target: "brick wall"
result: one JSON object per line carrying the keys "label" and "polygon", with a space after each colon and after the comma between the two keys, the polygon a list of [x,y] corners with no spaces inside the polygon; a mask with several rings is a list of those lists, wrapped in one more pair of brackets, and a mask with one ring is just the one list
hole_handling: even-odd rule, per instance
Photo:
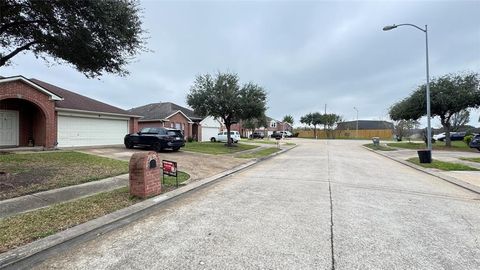
{"label": "brick wall", "polygon": [[45,94],[21,81],[14,81],[0,84],[0,109],[9,110],[9,109],[19,111],[19,142],[21,146],[25,146],[29,137],[33,136],[36,145],[42,145],[50,149],[55,145],[57,138],[55,103]]}

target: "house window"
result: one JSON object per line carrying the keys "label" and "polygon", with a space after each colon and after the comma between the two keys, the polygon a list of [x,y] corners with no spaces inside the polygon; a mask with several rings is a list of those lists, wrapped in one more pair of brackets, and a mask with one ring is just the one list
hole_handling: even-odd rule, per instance
{"label": "house window", "polygon": [[275,128],[276,128],[276,122],[272,121],[270,124],[270,127]]}

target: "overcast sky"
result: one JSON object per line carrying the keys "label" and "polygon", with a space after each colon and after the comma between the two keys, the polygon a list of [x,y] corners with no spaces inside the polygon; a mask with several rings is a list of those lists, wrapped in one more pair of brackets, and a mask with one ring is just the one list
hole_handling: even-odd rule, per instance
{"label": "overcast sky", "polygon": [[[47,65],[29,53],[15,57],[11,66],[0,68],[0,76],[22,75],[39,79],[125,109],[161,101],[170,101],[186,107],[186,95],[196,75],[221,71],[237,72],[242,82],[253,81],[268,90],[268,116],[281,120],[284,115],[292,114],[298,126],[300,116],[310,112],[323,112],[327,103],[327,112],[342,115],[346,121],[356,119],[354,107],[358,107],[360,119],[388,119],[388,108],[397,101],[407,96],[420,84],[425,83],[425,34],[411,27],[401,27],[384,33],[382,27],[389,24],[411,23],[423,27],[428,23],[431,78],[453,72],[470,71],[480,72],[480,1],[310,1],[306,2],[292,1],[167,1],[142,1],[143,23],[149,37],[147,46],[152,52],[142,53],[128,67],[130,76],[105,75],[98,79],[89,79],[67,65]],[[478,126],[479,110],[474,110],[470,124]],[[433,127],[440,126],[439,121],[433,121]]]}

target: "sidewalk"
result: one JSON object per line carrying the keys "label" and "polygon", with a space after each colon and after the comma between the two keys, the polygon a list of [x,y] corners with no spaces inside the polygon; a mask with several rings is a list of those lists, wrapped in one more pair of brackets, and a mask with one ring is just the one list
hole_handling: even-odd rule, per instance
{"label": "sidewalk", "polygon": [[86,197],[97,193],[104,192],[127,186],[129,178],[128,174],[121,175],[87,183],[37,193],[1,201],[0,202],[0,218],[3,218],[20,213],[29,211],[49,206],[53,204]]}
{"label": "sidewalk", "polygon": [[[413,168],[434,176],[477,193],[480,194],[480,171],[444,171],[436,169],[422,167],[406,161],[408,159],[414,157],[418,157],[416,150],[410,150],[404,149],[393,151],[377,151],[364,147],[364,148]],[[432,153],[432,159],[448,162],[463,164],[480,170],[480,163],[461,160],[460,157],[471,158],[471,157],[476,158],[480,157],[480,153],[451,151],[444,151],[434,150]]]}

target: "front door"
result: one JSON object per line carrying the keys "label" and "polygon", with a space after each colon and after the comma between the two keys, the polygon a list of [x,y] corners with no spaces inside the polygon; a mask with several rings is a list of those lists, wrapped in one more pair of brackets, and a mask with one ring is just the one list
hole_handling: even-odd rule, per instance
{"label": "front door", "polygon": [[19,136],[19,128],[18,112],[16,111],[0,110],[0,146],[18,146]]}

